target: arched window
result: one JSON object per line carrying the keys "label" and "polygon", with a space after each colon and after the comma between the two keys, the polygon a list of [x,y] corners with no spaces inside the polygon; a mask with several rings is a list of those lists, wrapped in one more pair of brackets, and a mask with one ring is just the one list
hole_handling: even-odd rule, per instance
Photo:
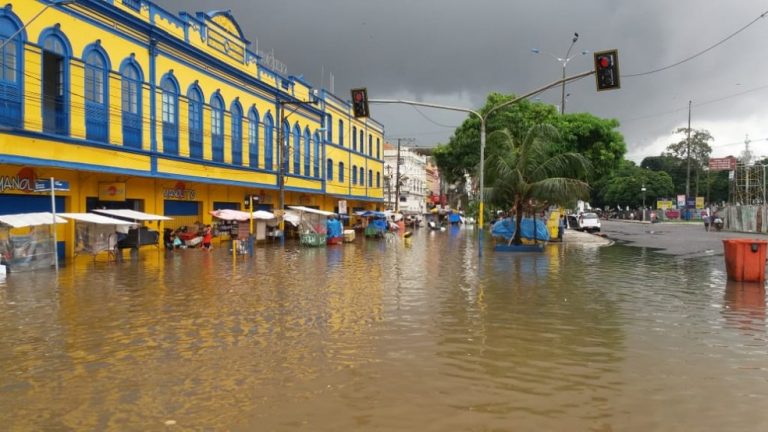
{"label": "arched window", "polygon": [[130,148],[141,149],[143,140],[142,133],[142,85],[143,79],[141,71],[135,61],[131,60],[124,63],[121,69],[121,99],[122,121],[123,145]]}
{"label": "arched window", "polygon": [[344,163],[343,162],[339,162],[338,165],[338,175],[339,181],[340,183],[344,183],[344,175],[345,171],[344,168]]}
{"label": "arched window", "polygon": [[84,59],[85,63],[85,80],[84,85],[85,101],[86,139],[106,143],[108,140],[108,93],[107,88],[108,78],[107,74],[109,69],[108,58],[105,52],[98,46],[91,46],[85,49]]}
{"label": "arched window", "polygon": [[232,165],[242,165],[242,121],[243,113],[239,102],[235,101],[231,107],[231,147]]}
{"label": "arched window", "polygon": [[304,176],[308,177],[311,175],[310,170],[311,154],[310,132],[309,128],[305,128],[304,135]]}
{"label": "arched window", "polygon": [[374,171],[370,170],[368,172],[368,187],[372,187],[373,185],[373,172]]}
{"label": "arched window", "polygon": [[166,75],[161,82],[162,98],[163,152],[168,154],[178,155],[178,103],[179,87],[172,75]]}
{"label": "arched window", "polygon": [[377,171],[376,176],[376,187],[379,188],[381,187],[381,173]]}
{"label": "arched window", "polygon": [[371,134],[369,134],[368,137],[368,154],[369,156],[373,156],[373,138]]}
{"label": "arched window", "polygon": [[315,132],[313,140],[314,142],[314,178],[320,178],[320,136],[318,132]]}
{"label": "arched window", "polygon": [[284,174],[289,173],[289,165],[290,153],[289,155],[290,147],[290,126],[288,122],[284,122],[282,129],[283,142],[282,146],[280,156],[282,160],[282,169]]}
{"label": "arched window", "polygon": [[301,140],[301,131],[298,123],[296,123],[293,130],[293,173],[297,175],[301,175],[301,147],[302,149]]}
{"label": "arched window", "polygon": [[381,158],[381,154],[380,150],[381,150],[380,138],[377,138],[376,143],[376,158],[379,159]]}
{"label": "arched window", "polygon": [[[3,8],[0,12],[0,43],[4,44],[0,54],[0,125],[11,127],[22,127],[22,101],[23,51],[22,47],[25,36],[23,31],[16,34],[22,26],[16,16],[8,8]],[[8,38],[13,35],[13,39]]]}
{"label": "arched window", "polygon": [[363,153],[364,151],[364,131],[361,127],[359,130],[359,152]]}
{"label": "arched window", "polygon": [[339,144],[342,148],[344,145],[344,123],[342,119],[338,119],[338,126]]}
{"label": "arched window", "polygon": [[357,130],[356,126],[352,126],[352,149],[353,151],[357,151]]}
{"label": "arched window", "polygon": [[327,163],[326,167],[327,169],[326,180],[329,181],[333,181],[333,163],[332,159],[327,159]]}
{"label": "arched window", "polygon": [[360,167],[359,170],[359,181],[360,185],[365,186],[365,174],[364,167]]}
{"label": "arched window", "polygon": [[203,159],[204,154],[203,145],[203,114],[204,96],[199,86],[195,84],[188,90],[188,98],[189,104],[188,108],[189,120],[189,139],[190,157],[194,159]]}
{"label": "arched window", "polygon": [[42,102],[43,128],[44,132],[62,135],[68,135],[70,122],[69,105],[69,67],[71,52],[68,41],[58,28],[42,31],[40,45],[43,49],[42,58]]}
{"label": "arched window", "polygon": [[253,168],[258,168],[259,148],[259,116],[254,106],[249,112],[248,118],[249,122],[248,150],[249,154],[249,166]]}
{"label": "arched window", "polygon": [[351,174],[351,181],[352,185],[356,185],[357,183],[357,167],[354,165],[352,165]]}
{"label": "arched window", "polygon": [[219,93],[217,91],[212,97],[210,102],[211,108],[211,127],[212,149],[212,160],[215,162],[224,162],[224,156],[224,102]]}
{"label": "arched window", "polygon": [[327,141],[332,143],[333,133],[333,123],[332,125],[333,120],[331,115],[327,114],[326,122],[327,132],[326,130],[327,137]]}
{"label": "arched window", "polygon": [[265,169],[269,170],[273,170],[274,146],[274,125],[272,117],[270,113],[267,113],[264,119],[263,124],[264,122],[265,146],[264,156],[265,160]]}

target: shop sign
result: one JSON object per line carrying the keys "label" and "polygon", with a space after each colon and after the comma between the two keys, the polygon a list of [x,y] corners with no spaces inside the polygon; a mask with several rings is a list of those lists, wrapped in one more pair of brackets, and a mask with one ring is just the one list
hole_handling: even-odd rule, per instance
{"label": "shop sign", "polygon": [[126,200],[126,183],[122,182],[110,182],[108,183],[99,183],[99,200],[102,201],[121,201],[121,202]]}
{"label": "shop sign", "polygon": [[191,189],[187,189],[185,184],[183,182],[179,182],[172,188],[163,188],[163,195],[164,199],[185,200],[195,200],[196,196],[195,190]]}
{"label": "shop sign", "polygon": [[0,193],[12,191],[21,192],[35,192],[36,176],[34,170],[28,167],[24,167],[14,176],[0,176]]}
{"label": "shop sign", "polygon": [[695,208],[699,209],[703,209],[704,207],[704,197],[696,197],[695,202]]}

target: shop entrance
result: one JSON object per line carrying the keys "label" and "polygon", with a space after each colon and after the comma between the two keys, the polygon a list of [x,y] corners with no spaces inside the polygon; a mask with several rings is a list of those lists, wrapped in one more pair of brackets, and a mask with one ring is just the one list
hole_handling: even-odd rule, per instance
{"label": "shop entrance", "polygon": [[173,220],[164,222],[166,228],[175,229],[186,226],[187,227],[191,227],[196,224],[200,225],[202,220],[201,207],[202,209],[201,202],[197,201],[184,201],[164,200],[164,215],[173,218]]}

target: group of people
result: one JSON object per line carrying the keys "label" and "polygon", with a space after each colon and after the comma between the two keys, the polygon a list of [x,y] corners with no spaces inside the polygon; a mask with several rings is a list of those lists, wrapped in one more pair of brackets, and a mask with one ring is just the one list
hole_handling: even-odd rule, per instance
{"label": "group of people", "polygon": [[[191,228],[183,227],[175,229],[166,228],[164,232],[164,243],[167,250],[172,250],[191,247],[195,247],[200,244],[203,250],[208,251],[212,250],[212,243],[213,231],[211,225],[204,225],[195,223]],[[182,237],[192,237],[186,241]]]}

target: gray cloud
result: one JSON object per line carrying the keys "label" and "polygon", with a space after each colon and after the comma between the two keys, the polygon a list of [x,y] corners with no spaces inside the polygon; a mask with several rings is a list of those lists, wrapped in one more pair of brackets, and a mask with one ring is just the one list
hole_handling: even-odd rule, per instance
{"label": "gray cloud", "polygon": [[[591,69],[592,55],[578,55],[581,50],[619,49],[622,75],[636,74],[674,63],[718,42],[768,9],[766,3],[755,0],[724,1],[666,0],[517,1],[399,0],[300,0],[269,2],[246,0],[156,0],[157,4],[173,12],[230,9],[247,35],[262,50],[271,51],[288,66],[290,74],[302,75],[316,86],[329,87],[329,73],[335,76],[335,93],[346,99],[351,87],[367,86],[371,98],[407,98],[479,108],[489,91],[523,93],[559,79],[562,66],[552,57],[530,53],[533,46],[563,57],[574,31],[581,35],[572,52],[577,54],[567,66],[568,75]],[[633,160],[659,152],[665,143],[673,142],[672,130],[687,123],[687,100],[693,100],[693,128],[708,127],[715,137],[715,156],[738,152],[745,133],[756,139],[768,137],[768,126],[764,125],[766,88],[720,101],[706,103],[768,84],[768,61],[762,41],[768,37],[768,17],[699,58],[669,70],[644,76],[623,78],[621,90],[597,93],[592,77],[568,85],[567,112],[583,111],[620,120]],[[460,114],[414,109],[409,106],[372,106],[373,116],[385,124],[389,136],[413,136],[419,145],[428,146],[447,141],[453,129],[444,126],[457,125],[465,118]],[[560,88],[540,94],[542,102],[560,104]],[[768,153],[758,145],[757,154]]]}

